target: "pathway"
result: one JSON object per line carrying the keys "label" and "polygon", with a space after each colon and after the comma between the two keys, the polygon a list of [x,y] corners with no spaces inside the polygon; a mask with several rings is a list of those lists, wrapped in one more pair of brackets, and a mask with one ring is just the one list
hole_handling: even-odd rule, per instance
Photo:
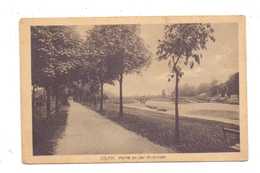
{"label": "pathway", "polygon": [[55,155],[73,155],[96,154],[135,154],[158,153],[164,153],[175,152],[169,149],[155,144],[151,142],[147,139],[132,132],[125,129],[119,125],[107,119],[94,111],[90,110],[78,103],[70,101],[70,109],[68,113],[67,126],[65,130],[62,138],[58,141],[58,145],[56,149]]}

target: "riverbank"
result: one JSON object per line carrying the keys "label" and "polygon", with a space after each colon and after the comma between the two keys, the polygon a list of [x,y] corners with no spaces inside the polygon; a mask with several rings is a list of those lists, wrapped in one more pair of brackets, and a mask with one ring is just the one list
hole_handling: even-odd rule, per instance
{"label": "riverbank", "polygon": [[239,129],[238,125],[200,119],[185,117],[180,117],[180,123],[181,143],[176,145],[173,141],[174,132],[175,116],[173,115],[169,115],[158,112],[154,112],[128,107],[124,107],[124,114],[122,118],[119,118],[118,115],[119,105],[111,103],[105,103],[104,107],[104,111],[100,113],[107,118],[115,122],[120,125],[126,129],[134,132],[148,139],[152,142],[159,145],[169,148],[177,152],[182,153],[190,153],[213,152],[229,152],[230,150],[226,147],[222,130],[221,129],[221,124],[229,128]]}

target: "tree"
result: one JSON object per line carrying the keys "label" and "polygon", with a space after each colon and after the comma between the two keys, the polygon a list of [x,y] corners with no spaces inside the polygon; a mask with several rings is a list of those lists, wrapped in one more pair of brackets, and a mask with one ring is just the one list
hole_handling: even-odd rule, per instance
{"label": "tree", "polygon": [[186,84],[180,87],[179,90],[179,95],[182,96],[195,96],[196,95],[195,88],[196,87],[190,86],[186,83]]}
{"label": "tree", "polygon": [[197,88],[196,90],[197,94],[207,93],[208,95],[210,92],[211,84],[209,83],[200,83],[200,84]]}
{"label": "tree", "polygon": [[225,97],[225,96],[227,92],[227,88],[225,83],[220,83],[219,86],[219,95],[220,93],[221,97]]}
{"label": "tree", "polygon": [[219,88],[218,81],[214,79],[213,79],[211,83],[211,89],[210,87],[211,95],[211,96],[215,97],[213,96],[218,96],[219,92]]}
{"label": "tree", "polygon": [[225,83],[227,88],[227,94],[230,95],[238,95],[239,97],[239,72],[236,73],[231,75],[230,76],[227,82]]}
{"label": "tree", "polygon": [[206,50],[206,44],[209,40],[216,41],[212,34],[214,31],[210,24],[205,24],[197,23],[195,24],[172,24],[164,26],[165,31],[164,40],[158,40],[158,45],[156,53],[159,61],[169,59],[169,63],[168,64],[170,68],[171,72],[169,80],[175,76],[175,127],[174,142],[180,142],[179,122],[178,101],[178,84],[180,79],[184,74],[184,73],[179,65],[183,59],[184,65],[189,65],[192,69],[196,63],[200,64],[200,60],[202,55],[197,54],[198,50]]}
{"label": "tree", "polygon": [[47,115],[50,116],[50,93],[52,89],[56,98],[56,104],[55,109],[57,113],[58,109],[59,99],[59,94],[66,94],[66,92],[58,92],[61,90],[66,90],[67,76],[70,71],[76,67],[81,64],[81,60],[84,55],[84,50],[82,49],[83,41],[80,37],[78,33],[76,32],[75,27],[69,26],[31,26],[32,58],[32,84],[38,86],[44,87],[46,91],[47,95],[46,108],[47,106]]}
{"label": "tree", "polygon": [[114,25],[116,26],[111,26],[111,29],[116,32],[113,33],[113,38],[116,38],[114,44],[116,48],[114,61],[113,63],[114,67],[119,75],[120,93],[119,91],[120,96],[119,117],[123,117],[123,98],[122,93],[123,75],[126,74],[131,74],[135,73],[139,74],[150,65],[152,56],[151,53],[145,44],[143,39],[140,36],[140,26],[138,25]]}
{"label": "tree", "polygon": [[110,66],[111,59],[114,53],[113,52],[112,44],[111,44],[109,36],[111,32],[108,27],[109,26],[103,26],[97,25],[99,26],[94,26],[91,30],[87,31],[86,39],[85,43],[88,59],[91,65],[89,66],[93,80],[95,77],[100,84],[100,111],[103,111],[103,91],[104,91],[103,87],[105,83],[110,84],[114,84],[113,80],[115,80],[117,76],[114,72],[114,69]]}
{"label": "tree", "polygon": [[[120,89],[120,94],[119,117],[123,116],[123,103],[122,92],[123,74],[138,73],[140,74],[142,69],[146,68],[149,64],[151,59],[151,54],[147,47],[145,46],[144,41],[140,36],[140,29],[139,25],[103,25],[99,26],[95,26],[92,31],[89,32],[90,35],[88,41],[88,46],[91,53],[89,54],[95,59],[94,63],[98,74],[102,93],[103,83],[110,82],[117,79],[119,81]],[[101,93],[101,104],[103,99],[103,94]]]}

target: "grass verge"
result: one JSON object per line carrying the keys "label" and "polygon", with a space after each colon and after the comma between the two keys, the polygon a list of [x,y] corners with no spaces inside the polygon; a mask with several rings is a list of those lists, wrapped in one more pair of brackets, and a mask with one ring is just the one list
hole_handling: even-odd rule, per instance
{"label": "grass verge", "polygon": [[54,154],[55,146],[57,145],[57,141],[59,137],[61,137],[62,133],[65,129],[67,120],[69,106],[65,106],[67,107],[61,107],[60,110],[57,115],[53,114],[49,117],[33,117],[33,155],[52,155]]}
{"label": "grass verge", "polygon": [[196,115],[200,115],[214,117],[219,117],[224,118],[228,117],[229,119],[238,120],[239,120],[239,113],[235,111],[231,111],[215,110],[206,110],[200,109],[202,110],[196,110],[188,112],[188,114]]}
{"label": "grass verge", "polygon": [[[180,123],[181,143],[177,144],[173,143],[174,128],[175,120],[175,115],[168,115],[157,112],[147,111],[136,109],[134,108],[124,107],[124,114],[122,118],[118,118],[118,105],[106,103],[105,110],[99,113],[120,125],[126,129],[134,132],[148,139],[152,142],[159,145],[170,148],[180,153],[191,153],[214,152],[230,152],[225,143],[223,133],[221,129],[221,124],[228,128],[239,129],[239,126],[231,124],[229,124],[213,121],[192,118],[184,117],[180,117]],[[236,141],[232,141],[235,143]]]}

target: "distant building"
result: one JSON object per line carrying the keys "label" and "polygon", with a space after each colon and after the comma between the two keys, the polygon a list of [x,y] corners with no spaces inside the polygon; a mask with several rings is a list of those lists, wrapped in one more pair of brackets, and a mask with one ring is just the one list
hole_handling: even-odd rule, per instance
{"label": "distant building", "polygon": [[209,93],[202,93],[198,95],[198,98],[204,100],[210,101],[211,100],[210,95]]}

